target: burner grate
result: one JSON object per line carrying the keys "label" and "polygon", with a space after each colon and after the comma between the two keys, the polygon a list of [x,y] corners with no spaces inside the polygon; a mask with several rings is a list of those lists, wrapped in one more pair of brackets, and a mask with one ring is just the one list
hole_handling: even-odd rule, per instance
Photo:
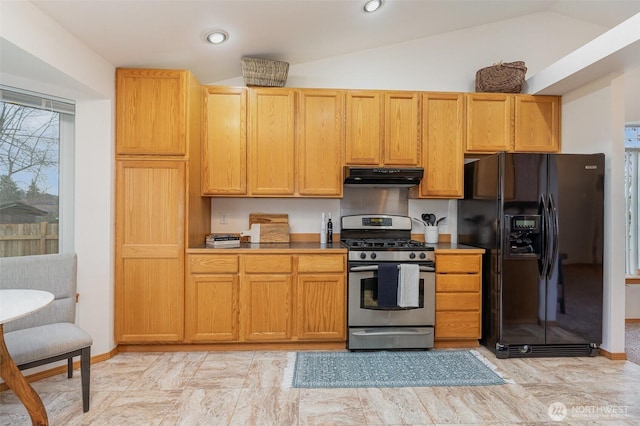
{"label": "burner grate", "polygon": [[425,250],[431,248],[426,246],[424,242],[416,240],[398,239],[368,239],[364,238],[362,239],[346,239],[343,241],[346,246],[351,249],[421,249]]}

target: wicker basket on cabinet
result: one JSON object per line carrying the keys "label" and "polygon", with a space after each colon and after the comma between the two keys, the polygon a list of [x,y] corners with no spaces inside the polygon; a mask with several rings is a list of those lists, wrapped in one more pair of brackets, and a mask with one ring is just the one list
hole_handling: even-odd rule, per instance
{"label": "wicker basket on cabinet", "polygon": [[476,73],[476,92],[520,93],[522,89],[525,79],[527,68],[524,61],[517,61],[515,62],[500,62],[491,66],[480,69]]}
{"label": "wicker basket on cabinet", "polygon": [[289,62],[271,60],[256,58],[243,57],[241,60],[243,77],[246,85],[249,86],[284,87],[287,81]]}

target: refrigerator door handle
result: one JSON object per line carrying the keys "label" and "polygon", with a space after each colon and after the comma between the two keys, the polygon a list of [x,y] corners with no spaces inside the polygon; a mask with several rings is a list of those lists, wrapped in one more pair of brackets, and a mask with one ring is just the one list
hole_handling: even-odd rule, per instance
{"label": "refrigerator door handle", "polygon": [[542,230],[541,237],[540,258],[538,263],[539,269],[539,276],[542,280],[547,275],[549,259],[548,253],[549,251],[549,231],[550,223],[547,203],[544,194],[540,194],[539,213],[542,216],[541,221]]}
{"label": "refrigerator door handle", "polygon": [[550,222],[553,226],[551,233],[553,239],[551,243],[552,251],[549,260],[549,268],[546,274],[547,278],[551,278],[554,270],[559,248],[559,244],[558,231],[559,228],[558,223],[558,217],[555,205],[552,194],[548,195],[549,204]]}

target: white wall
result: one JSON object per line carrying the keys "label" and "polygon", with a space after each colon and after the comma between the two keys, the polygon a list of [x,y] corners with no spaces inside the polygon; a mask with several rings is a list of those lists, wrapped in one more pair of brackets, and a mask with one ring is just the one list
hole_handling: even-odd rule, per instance
{"label": "white wall", "polygon": [[626,96],[625,111],[625,122],[628,124],[636,124],[640,125],[640,94],[640,72],[640,68],[628,72],[625,74],[626,82],[626,89],[625,90],[628,96]]}
{"label": "white wall", "polygon": [[[599,35],[606,29],[550,12],[543,12],[471,28],[369,50],[302,64],[290,65],[287,83],[288,87],[304,87],[406,90],[457,91],[466,92],[475,90],[475,74],[478,69],[503,60],[507,62],[519,60],[525,61],[528,68],[527,75],[532,75]],[[242,77],[209,84],[234,85],[243,85]]]}
{"label": "white wall", "polygon": [[631,285],[626,285],[625,300],[626,307],[625,310],[625,317],[628,319],[640,319],[640,285],[629,284]]}
{"label": "white wall", "polygon": [[78,307],[78,324],[94,338],[93,355],[107,353],[114,347],[113,334],[113,208],[114,92],[115,68],[44,15],[29,2],[3,2],[0,17],[0,38],[2,42],[2,60],[11,63],[2,63],[1,84],[49,94],[76,101],[74,179],[75,198],[73,247],[64,249],[78,253],[78,291],[80,295]]}
{"label": "white wall", "polygon": [[624,208],[625,204],[623,191],[624,171],[624,112],[625,98],[624,75],[620,76],[608,76],[563,96],[562,115],[562,152],[575,153],[604,152],[605,156],[605,201],[604,224],[604,297],[603,348],[612,353],[624,353],[624,310],[620,308],[625,305],[624,296],[624,251]]}

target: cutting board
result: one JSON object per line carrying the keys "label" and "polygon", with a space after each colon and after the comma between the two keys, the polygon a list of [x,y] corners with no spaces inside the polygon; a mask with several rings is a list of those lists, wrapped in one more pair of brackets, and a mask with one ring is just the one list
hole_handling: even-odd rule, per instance
{"label": "cutting board", "polygon": [[289,243],[289,223],[260,223],[260,243]]}
{"label": "cutting board", "polygon": [[249,226],[252,231],[256,228],[252,225],[259,225],[259,238],[257,235],[252,238],[252,242],[269,243],[289,243],[289,233],[288,214],[249,213]]}
{"label": "cutting board", "polygon": [[255,213],[250,213],[249,218],[249,228],[253,223],[262,224],[288,224],[288,214],[277,214]]}

